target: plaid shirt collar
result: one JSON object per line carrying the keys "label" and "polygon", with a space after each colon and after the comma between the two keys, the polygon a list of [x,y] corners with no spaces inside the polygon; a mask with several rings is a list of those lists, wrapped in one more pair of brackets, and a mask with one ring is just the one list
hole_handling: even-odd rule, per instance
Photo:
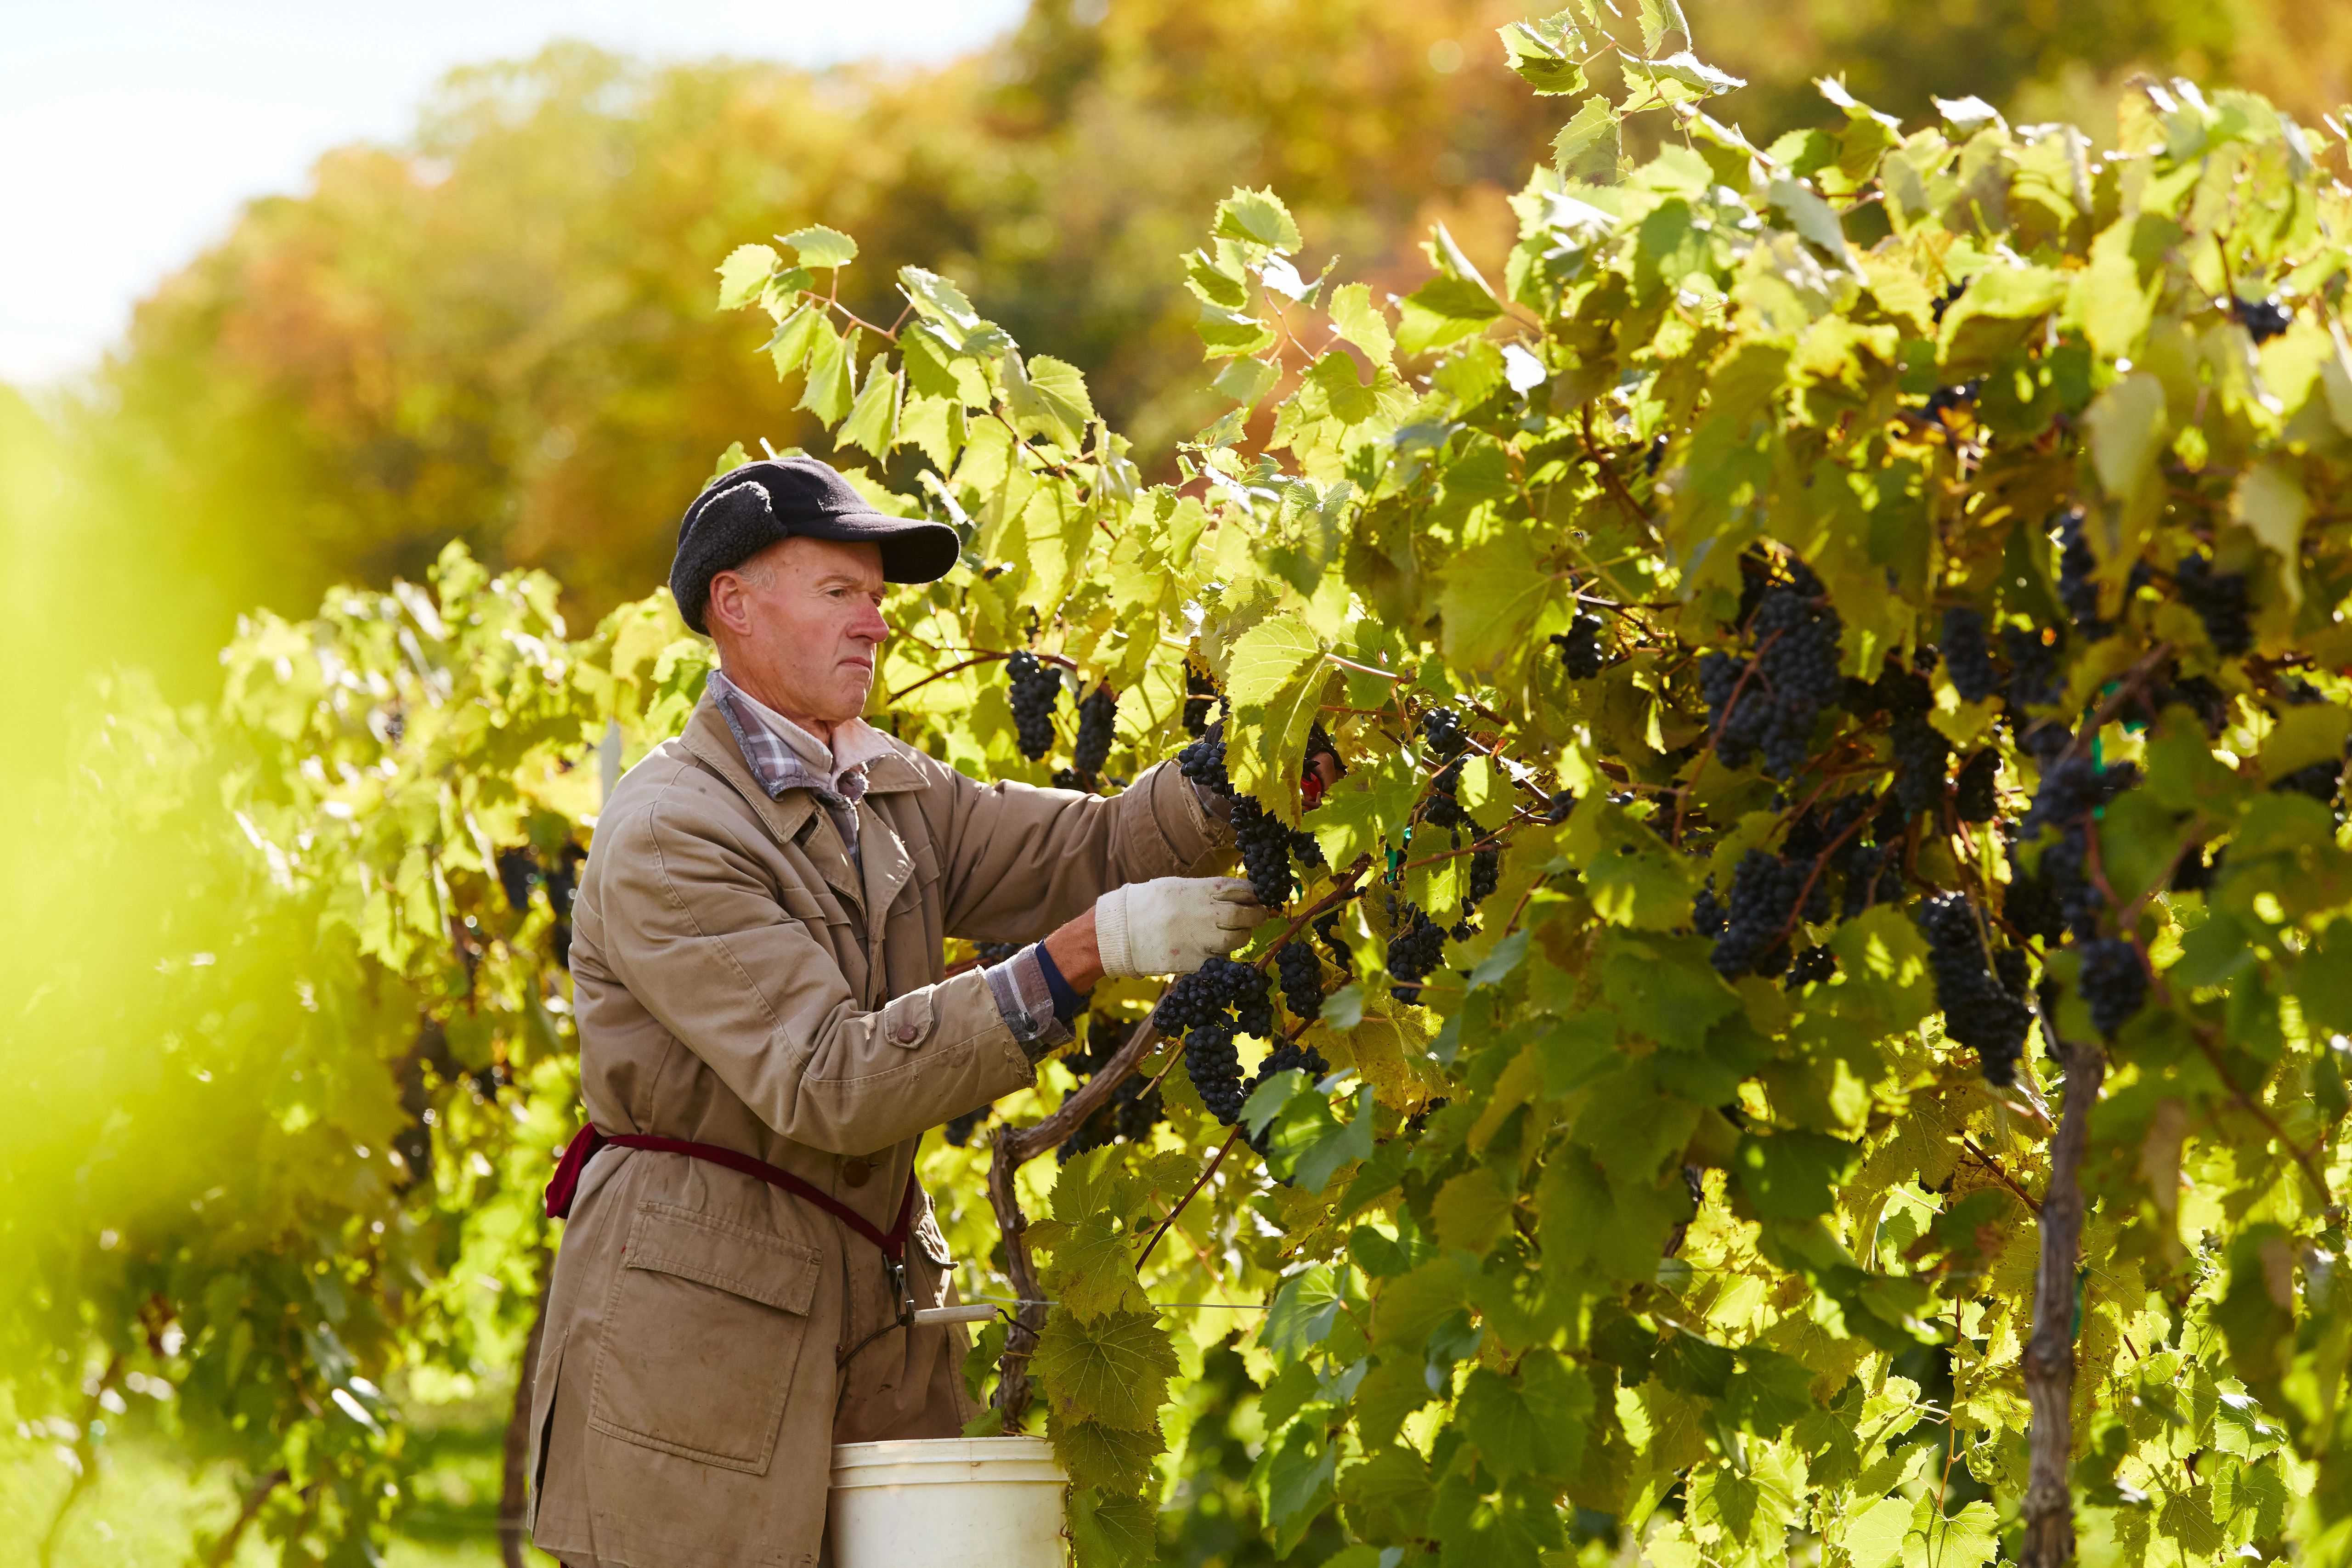
{"label": "plaid shirt collar", "polygon": [[772,799],[792,789],[808,789],[832,812],[852,814],[866,791],[867,780],[863,761],[840,769],[830,779],[812,769],[772,727],[759,717],[751,699],[724,676],[718,668],[710,669],[708,679],[709,689],[756,780]]}

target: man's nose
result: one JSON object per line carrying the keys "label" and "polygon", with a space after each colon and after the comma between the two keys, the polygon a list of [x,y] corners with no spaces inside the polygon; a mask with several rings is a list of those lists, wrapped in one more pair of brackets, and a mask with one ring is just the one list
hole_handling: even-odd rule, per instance
{"label": "man's nose", "polygon": [[853,622],[849,631],[851,637],[878,644],[888,637],[890,626],[878,609],[869,604],[865,606],[864,614]]}

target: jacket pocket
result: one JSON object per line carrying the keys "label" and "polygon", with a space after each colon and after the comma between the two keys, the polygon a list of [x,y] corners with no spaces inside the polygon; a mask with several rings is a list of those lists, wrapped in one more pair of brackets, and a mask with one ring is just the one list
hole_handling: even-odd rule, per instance
{"label": "jacket pocket", "polygon": [[765,1474],[799,1360],[823,1258],[815,1248],[674,1205],[640,1203],[607,1302],[590,1408],[590,1426],[607,1435],[728,1469]]}

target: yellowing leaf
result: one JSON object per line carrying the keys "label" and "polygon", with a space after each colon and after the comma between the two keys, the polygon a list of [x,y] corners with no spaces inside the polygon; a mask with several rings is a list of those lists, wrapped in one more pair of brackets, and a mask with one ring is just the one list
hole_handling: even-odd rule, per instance
{"label": "yellowing leaf", "polygon": [[2250,466],[2231,496],[2231,512],[2281,561],[2283,583],[2291,603],[2299,606],[2302,596],[2299,573],[2302,531],[2312,508],[2300,479],[2284,462],[2262,461]]}
{"label": "yellowing leaf", "polygon": [[1459,668],[1486,671],[1526,647],[1539,617],[1558,603],[1561,586],[1538,553],[1534,534],[1525,529],[1512,528],[1455,559],[1447,568],[1441,600],[1445,657]]}
{"label": "yellowing leaf", "polygon": [[2105,492],[2119,500],[2132,497],[2151,472],[2159,449],[2168,406],[2163,384],[2151,373],[2136,370],[2101,393],[2085,414],[2095,469]]}

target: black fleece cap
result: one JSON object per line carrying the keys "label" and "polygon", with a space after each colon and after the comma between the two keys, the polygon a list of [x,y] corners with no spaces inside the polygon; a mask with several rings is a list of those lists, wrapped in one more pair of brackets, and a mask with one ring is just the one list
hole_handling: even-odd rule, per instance
{"label": "black fleece cap", "polygon": [[814,458],[794,456],[747,463],[714,479],[688,509],[682,520],[669,584],[684,621],[697,632],[708,635],[705,618],[711,578],[736,566],[782,539],[798,536],[879,545],[886,581],[925,584],[946,574],[959,559],[960,542],[953,530],[942,522],[891,516],[878,511],[832,467]]}

